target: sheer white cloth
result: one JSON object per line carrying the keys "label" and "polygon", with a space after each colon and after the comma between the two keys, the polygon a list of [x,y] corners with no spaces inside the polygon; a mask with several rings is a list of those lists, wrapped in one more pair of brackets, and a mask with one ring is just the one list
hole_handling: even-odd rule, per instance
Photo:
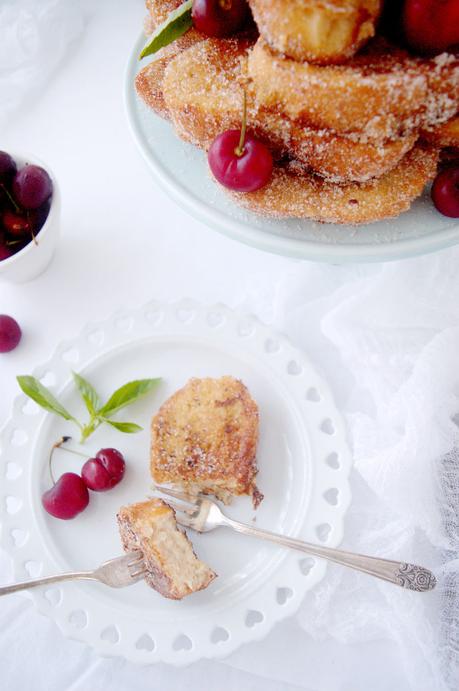
{"label": "sheer white cloth", "polygon": [[[332,566],[324,582],[307,597],[297,621],[314,640],[334,640],[348,644],[384,638],[396,642],[411,688],[430,690],[457,688],[459,680],[458,558],[459,538],[459,367],[459,282],[456,270],[459,254],[456,248],[433,256],[378,267],[352,268],[296,265],[274,288],[272,301],[265,294],[263,316],[279,326],[307,351],[316,363],[320,363],[346,417],[356,465],[352,476],[353,500],[347,519],[344,546],[352,550],[425,563],[436,567],[440,585],[433,595],[424,596],[403,592],[387,584]],[[261,285],[252,286],[250,304],[261,306],[256,296]]]}
{"label": "sheer white cloth", "polygon": [[83,27],[83,15],[77,4],[63,0],[1,0],[0,5],[0,96],[1,101],[0,116],[0,125],[5,123],[20,107],[26,99],[38,95],[41,89],[45,88],[53,72],[61,62],[71,45],[81,34]]}

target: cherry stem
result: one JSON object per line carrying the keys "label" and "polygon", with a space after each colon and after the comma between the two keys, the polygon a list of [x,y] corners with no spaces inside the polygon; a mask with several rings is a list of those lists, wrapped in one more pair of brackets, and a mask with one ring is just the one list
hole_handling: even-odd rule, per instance
{"label": "cherry stem", "polygon": [[20,213],[21,209],[15,201],[13,197],[8,190],[5,185],[6,184],[0,183],[0,185],[15,209],[16,213]]}
{"label": "cherry stem", "polygon": [[64,436],[57,441],[53,444],[50,451],[48,463],[50,475],[50,476],[54,486],[56,483],[52,470],[52,460],[53,454],[56,448],[60,448],[62,444],[67,442],[72,437]]}
{"label": "cherry stem", "polygon": [[[57,448],[61,448],[63,444],[73,439],[69,436],[63,436],[52,445],[49,457],[48,466],[49,464],[49,470],[51,478],[54,486],[56,483],[52,470],[52,459],[54,452]],[[87,455],[69,448],[63,448],[64,451],[78,455],[87,459],[88,457]]]}
{"label": "cherry stem", "polygon": [[32,224],[30,222],[30,212],[27,212],[27,218],[30,225],[30,231],[32,240],[35,245],[38,246],[38,242],[36,238],[35,234],[33,230]]}
{"label": "cherry stem", "polygon": [[242,124],[239,142],[234,152],[239,157],[243,155],[244,151],[245,138],[246,134],[247,120],[247,99],[246,92],[244,89],[243,94],[243,109]]}

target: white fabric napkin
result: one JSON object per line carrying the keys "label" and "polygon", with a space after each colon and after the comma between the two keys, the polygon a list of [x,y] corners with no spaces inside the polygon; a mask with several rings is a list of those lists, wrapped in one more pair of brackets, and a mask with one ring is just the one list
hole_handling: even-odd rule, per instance
{"label": "white fabric napkin", "polygon": [[459,536],[459,367],[459,281],[457,273],[459,249],[452,249],[427,257],[375,267],[331,267],[297,264],[270,289],[255,279],[247,305],[290,335],[321,367],[346,418],[356,466],[352,475],[353,502],[346,520],[344,547],[360,552],[424,563],[435,568],[440,581],[437,591],[426,596],[406,592],[348,570],[330,566],[326,580],[308,595],[298,616],[301,628],[316,640],[352,644],[384,639],[397,644],[410,688],[429,691],[458,688],[459,677],[458,558]]}

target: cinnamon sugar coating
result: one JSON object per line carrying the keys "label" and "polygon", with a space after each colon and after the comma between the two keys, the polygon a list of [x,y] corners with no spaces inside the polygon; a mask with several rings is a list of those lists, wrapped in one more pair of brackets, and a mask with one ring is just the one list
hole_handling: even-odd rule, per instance
{"label": "cinnamon sugar coating", "polygon": [[374,41],[361,52],[343,65],[320,66],[305,62],[298,62],[274,53],[261,37],[248,57],[248,72],[257,98],[261,106],[284,114],[311,127],[349,134],[361,141],[394,138],[420,128],[432,127],[453,118],[459,107],[459,60],[455,55],[442,54],[432,58],[417,58],[380,40]]}
{"label": "cinnamon sugar coating", "polygon": [[459,114],[446,122],[430,130],[423,130],[421,133],[422,140],[438,147],[444,147],[459,148]]}

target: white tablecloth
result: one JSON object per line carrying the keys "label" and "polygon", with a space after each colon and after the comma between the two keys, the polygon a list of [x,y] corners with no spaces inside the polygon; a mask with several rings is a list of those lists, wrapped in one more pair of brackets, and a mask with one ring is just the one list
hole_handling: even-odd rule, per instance
{"label": "white tablecloth", "polygon": [[[54,263],[37,281],[23,285],[0,284],[0,313],[12,314],[23,326],[23,341],[17,350],[0,358],[0,423],[6,421],[17,386],[14,377],[44,360],[59,341],[77,333],[85,322],[102,319],[119,307],[137,305],[152,299],[196,298],[204,302],[219,301],[246,309],[287,332],[323,371],[348,422],[356,463],[352,477],[353,503],[346,521],[346,546],[393,557],[398,555],[437,567],[441,582],[437,595],[422,598],[332,567],[323,583],[308,596],[298,616],[276,627],[265,641],[244,647],[223,662],[203,661],[183,670],[159,665],[143,669],[121,660],[100,659],[85,645],[64,639],[53,623],[37,615],[26,598],[11,596],[0,601],[0,660],[2,688],[12,691],[33,688],[37,691],[67,691],[222,688],[243,691],[367,691],[442,691],[458,687],[459,647],[456,582],[458,537],[457,502],[458,496],[457,427],[453,418],[458,408],[459,297],[458,250],[449,250],[427,257],[388,265],[333,267],[294,262],[235,244],[185,215],[154,184],[130,137],[123,108],[123,72],[129,51],[141,27],[144,11],[142,2],[79,1],[75,3],[23,0],[0,4],[0,10],[38,12],[39,6],[48,6],[58,24],[48,26],[48,37],[33,65],[15,76],[19,80],[0,103],[1,150],[33,153],[50,163],[60,183],[63,202],[62,237]],[[3,555],[0,561],[0,582],[9,581],[8,559]],[[10,86],[4,59],[0,67],[0,89]],[[48,47],[51,40],[55,58],[65,55],[55,66]],[[35,51],[34,40],[25,43]]]}

